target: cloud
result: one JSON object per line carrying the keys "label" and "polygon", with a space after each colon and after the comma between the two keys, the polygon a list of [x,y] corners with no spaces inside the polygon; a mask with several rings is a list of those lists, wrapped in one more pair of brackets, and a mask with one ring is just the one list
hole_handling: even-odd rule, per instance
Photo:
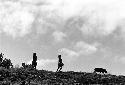
{"label": "cloud", "polygon": [[72,49],[64,48],[59,49],[59,54],[61,54],[63,56],[64,60],[68,62],[76,60],[76,59],[82,55],[90,55],[98,51],[98,48],[96,48],[100,46],[100,44],[99,43],[95,43],[91,44],[86,43],[83,41],[78,41],[80,42],[76,42]]}
{"label": "cloud", "polygon": [[95,43],[92,45],[89,44],[84,42],[85,41],[79,41],[79,43],[78,41],[74,47],[75,50],[76,48],[76,52],[77,51],[79,55],[87,55],[95,53],[98,49],[97,47],[100,45],[97,43]]}
{"label": "cloud", "polygon": [[[76,25],[75,24],[79,26],[75,27],[75,28],[80,30],[84,35],[90,35],[98,37],[98,35],[100,35],[104,36],[112,34],[118,27],[119,25],[121,28],[121,33],[125,26],[120,24],[124,22],[125,14],[124,10],[125,6],[125,1],[123,0],[86,0],[53,0],[55,1],[49,0],[35,0],[37,1],[29,0],[16,0],[18,1],[11,0],[9,1],[7,0],[3,2],[1,0],[0,3],[0,11],[1,9],[0,18],[0,28],[1,30],[9,35],[11,35],[14,37],[19,36],[23,36],[29,33],[30,33],[31,28],[34,23],[32,22],[36,22],[37,23],[34,29],[37,29],[37,32],[40,33],[44,33],[44,31],[47,31],[53,28],[54,30],[59,29],[58,27],[66,29],[65,27],[66,23],[71,18],[77,18],[70,21],[75,23],[74,24],[72,27]],[[77,19],[78,17],[82,19]]]}
{"label": "cloud", "polygon": [[28,9],[21,7],[21,4],[19,3],[8,2],[10,1],[6,2],[8,1],[4,2],[0,2],[1,3],[0,6],[0,11],[1,9],[0,16],[0,27],[1,31],[7,34],[7,35],[11,35],[15,38],[16,37],[22,37],[29,33],[30,33],[30,29],[32,24],[34,20],[33,14],[28,11]]}
{"label": "cloud", "polygon": [[35,4],[43,3],[43,0],[17,0],[24,3]]}
{"label": "cloud", "polygon": [[114,57],[114,62],[119,63],[125,64],[125,57],[117,56]]}
{"label": "cloud", "polygon": [[56,42],[60,42],[64,40],[64,37],[66,37],[66,34],[62,32],[58,31],[54,31],[56,32],[52,32],[54,33],[52,34]]}
{"label": "cloud", "polygon": [[[37,60],[37,69],[42,69],[40,68],[44,69],[42,68],[47,69],[47,65],[50,65],[57,62],[57,60],[51,59],[39,59],[41,60]],[[32,60],[31,60],[26,63],[28,64],[32,64]]]}
{"label": "cloud", "polygon": [[[102,35],[103,36],[112,34],[117,28],[117,24],[118,25],[120,24],[118,23],[121,19],[125,18],[125,13],[123,9],[124,7],[125,9],[125,1],[113,0],[86,0],[59,0],[54,2],[50,0],[48,0],[46,1],[50,4],[47,6],[45,6],[47,10],[54,11],[55,14],[56,12],[56,15],[62,17],[61,19],[67,20],[73,17],[75,18],[79,17],[84,20],[83,21],[82,24],[80,24],[79,30],[82,31],[83,34],[88,35],[93,35],[98,37],[98,35]],[[81,21],[74,19],[76,21],[74,21],[75,23],[73,24],[77,24],[81,22]],[[72,20],[71,22],[73,22]],[[71,25],[73,25],[72,23]]]}
{"label": "cloud", "polygon": [[63,56],[61,57],[65,60],[64,61],[68,62],[73,61],[80,55],[78,53],[70,49],[66,48],[62,48],[61,50],[60,48],[60,54]]}

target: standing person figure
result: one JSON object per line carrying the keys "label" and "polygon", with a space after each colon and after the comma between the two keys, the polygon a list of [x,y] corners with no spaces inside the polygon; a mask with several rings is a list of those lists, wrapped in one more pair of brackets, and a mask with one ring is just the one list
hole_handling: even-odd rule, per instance
{"label": "standing person figure", "polygon": [[33,56],[32,67],[36,69],[37,63],[37,58],[36,53],[33,53]]}
{"label": "standing person figure", "polygon": [[63,65],[64,67],[64,64],[62,62],[61,55],[58,55],[58,60],[59,58],[58,63],[58,67],[57,72],[60,72],[62,68]]}

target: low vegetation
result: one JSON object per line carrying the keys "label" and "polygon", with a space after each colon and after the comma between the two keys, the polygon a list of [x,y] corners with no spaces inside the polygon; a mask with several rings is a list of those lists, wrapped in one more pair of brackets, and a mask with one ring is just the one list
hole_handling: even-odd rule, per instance
{"label": "low vegetation", "polygon": [[[106,69],[98,68],[95,69],[95,72],[91,73],[83,72],[76,72],[72,71],[62,72],[55,72],[43,70],[37,70],[36,68],[37,62],[36,61],[37,59],[36,53],[35,55],[34,53],[35,57],[33,56],[33,63],[31,65],[28,65],[24,63],[22,63],[22,67],[17,68],[13,66],[10,59],[3,59],[3,55],[1,52],[0,57],[0,85],[87,85],[93,84],[106,85],[125,85],[125,76],[119,76],[108,74],[107,73]],[[101,74],[97,74],[97,72],[102,72]],[[36,62],[35,64],[34,62]]]}
{"label": "low vegetation", "polygon": [[1,79],[0,83],[3,84],[9,85],[9,83],[15,85],[13,84],[18,85],[20,85],[24,80],[27,85],[30,83],[32,85],[39,85],[43,84],[41,85],[48,84],[46,85],[54,84],[61,85],[59,84],[70,85],[74,85],[75,83],[86,84],[112,84],[110,85],[115,84],[125,84],[125,76],[119,76],[108,74],[100,74],[94,73],[78,72],[69,71],[67,72],[58,72],[58,73],[50,71],[43,70],[29,69],[30,68],[26,69],[25,69],[21,67],[22,68],[12,68],[8,69],[1,67],[0,70],[0,81]]}

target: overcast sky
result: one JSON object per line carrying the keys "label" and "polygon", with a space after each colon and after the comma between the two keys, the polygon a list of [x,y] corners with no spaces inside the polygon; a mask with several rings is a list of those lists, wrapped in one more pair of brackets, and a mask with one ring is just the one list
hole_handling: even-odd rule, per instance
{"label": "overcast sky", "polygon": [[31,63],[32,57],[33,52],[36,52],[38,57],[38,64],[37,69],[43,69],[56,71],[57,67],[58,54],[61,54],[63,59],[64,65],[63,71],[67,71],[71,70],[74,71],[78,71],[93,72],[94,67],[99,67],[106,68],[109,73],[118,74],[125,74],[125,0],[0,0],[0,52],[2,52],[6,55],[4,57],[11,59],[14,65],[19,64],[20,66],[22,62]]}

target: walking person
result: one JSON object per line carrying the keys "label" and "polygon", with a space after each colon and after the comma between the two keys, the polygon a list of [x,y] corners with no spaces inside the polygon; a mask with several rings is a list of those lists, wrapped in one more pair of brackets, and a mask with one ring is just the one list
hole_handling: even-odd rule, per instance
{"label": "walking person", "polygon": [[58,60],[59,58],[58,63],[58,67],[57,72],[60,72],[62,68],[64,65],[61,58],[61,55],[58,55]]}

